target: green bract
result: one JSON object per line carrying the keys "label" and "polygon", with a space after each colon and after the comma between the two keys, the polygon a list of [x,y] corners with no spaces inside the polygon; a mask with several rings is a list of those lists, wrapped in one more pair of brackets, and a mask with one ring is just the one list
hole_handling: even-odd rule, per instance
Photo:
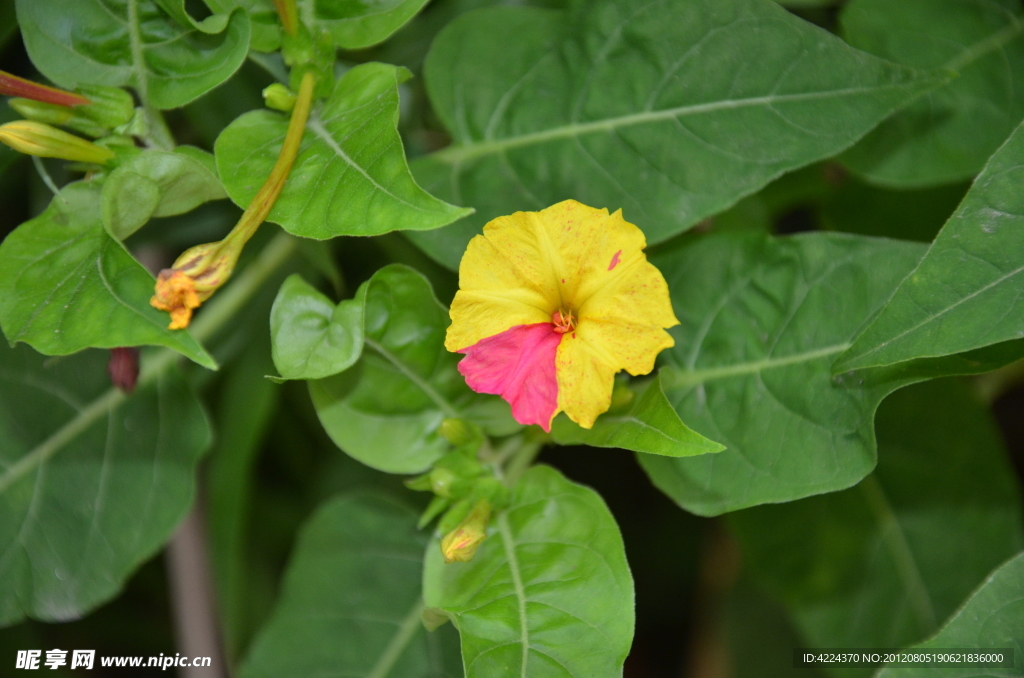
{"label": "green bract", "polygon": [[[179,107],[195,99],[223,82],[235,72],[246,57],[250,36],[249,20],[245,12],[234,12],[225,20],[215,17],[204,21],[202,31],[190,22],[183,25],[184,11],[182,0],[120,0],[113,2],[98,0],[17,0],[18,19],[26,47],[36,67],[54,82],[65,87],[92,84],[133,87],[144,102],[163,109]],[[179,21],[165,14],[165,7],[180,7]],[[223,27],[212,35],[208,32]]]}
{"label": "green bract", "polygon": [[[724,209],[786,171],[839,152],[908,101],[942,81],[861,53],[764,0],[601,0],[570,14],[526,8],[494,8],[458,18],[437,38],[426,63],[426,77],[431,99],[454,140],[453,145],[414,163],[415,174],[429,190],[450,201],[476,208],[478,214],[453,227],[413,239],[437,260],[454,269],[468,240],[490,219],[519,210],[537,210],[570,197],[595,207],[622,208],[627,219],[642,228],[651,244],[665,239]],[[516,34],[513,44],[502,37]]]}
{"label": "green bract", "polygon": [[[356,67],[339,80],[331,97],[311,115],[300,153],[287,183],[268,218],[295,235],[322,239],[345,235],[376,235],[394,230],[438,228],[470,212],[437,200],[418,186],[409,172],[396,126],[398,119],[398,84],[408,77],[408,70],[373,62]],[[236,203],[247,206],[273,166],[287,127],[287,119],[278,113],[259,111],[241,116],[218,137],[216,145],[217,166],[227,191]]]}

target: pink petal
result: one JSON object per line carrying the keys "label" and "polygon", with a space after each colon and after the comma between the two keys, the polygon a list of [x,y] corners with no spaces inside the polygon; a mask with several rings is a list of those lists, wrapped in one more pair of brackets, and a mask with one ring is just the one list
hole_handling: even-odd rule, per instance
{"label": "pink petal", "polygon": [[515,326],[459,351],[467,356],[457,366],[473,391],[499,395],[511,405],[513,417],[521,424],[539,424],[545,431],[550,431],[550,423],[557,409],[558,389],[555,368],[556,351],[563,335],[554,332],[551,322]]}

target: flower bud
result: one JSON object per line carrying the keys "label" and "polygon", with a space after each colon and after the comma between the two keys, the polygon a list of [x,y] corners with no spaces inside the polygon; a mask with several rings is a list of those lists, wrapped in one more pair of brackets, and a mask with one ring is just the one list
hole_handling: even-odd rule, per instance
{"label": "flower bud", "polygon": [[444,418],[437,432],[450,443],[457,446],[462,445],[468,442],[472,439],[472,432],[470,428],[464,420],[456,418]]}
{"label": "flower bud", "polygon": [[0,95],[22,97],[38,101],[51,103],[66,106],[75,106],[89,104],[90,100],[83,96],[74,93],[43,85],[0,71]]}
{"label": "flower bud", "polygon": [[134,101],[129,93],[123,89],[116,87],[97,85],[82,85],[76,89],[89,98],[90,103],[77,107],[75,111],[106,129],[113,129],[126,124],[131,120],[135,113]]}
{"label": "flower bud", "polygon": [[295,94],[284,85],[280,83],[274,83],[265,88],[262,92],[266,106],[270,108],[284,112],[290,112],[294,106],[297,98]]}
{"label": "flower bud", "polygon": [[491,509],[490,503],[484,499],[479,499],[471,511],[456,528],[444,536],[441,542],[441,550],[446,563],[459,562],[469,562],[474,557],[477,550],[486,537],[486,528],[490,517]]}
{"label": "flower bud", "polygon": [[40,122],[23,120],[0,125],[0,141],[17,151],[33,156],[58,158],[70,161],[97,164],[105,164],[114,157],[114,153],[91,142]]}

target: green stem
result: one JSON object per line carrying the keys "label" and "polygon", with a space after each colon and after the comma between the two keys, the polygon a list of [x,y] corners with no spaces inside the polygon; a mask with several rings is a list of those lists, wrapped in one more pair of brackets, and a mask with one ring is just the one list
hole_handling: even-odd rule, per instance
{"label": "green stem", "polygon": [[367,674],[367,678],[386,678],[390,675],[393,668],[410,642],[422,627],[421,619],[425,604],[419,599],[400,624],[396,633],[392,638],[385,650],[369,674]]}
{"label": "green stem", "polygon": [[[260,288],[265,281],[285,262],[296,247],[294,238],[281,234],[270,242],[251,265],[220,295],[208,307],[200,320],[195,323],[196,339],[208,338],[227,323]],[[0,495],[13,484],[49,459],[97,421],[118,407],[127,397],[121,390],[111,388],[78,412],[76,416],[12,465],[0,477]],[[161,349],[144,363],[139,382],[140,387],[156,380],[181,356],[170,349]]]}
{"label": "green stem", "polygon": [[299,22],[297,8],[295,0],[274,0],[274,4],[286,32],[291,36],[296,36]]}
{"label": "green stem", "polygon": [[519,479],[529,468],[533,463],[541,450],[543,446],[543,442],[537,441],[526,441],[511,457],[505,469],[505,481],[508,486],[513,486]]}

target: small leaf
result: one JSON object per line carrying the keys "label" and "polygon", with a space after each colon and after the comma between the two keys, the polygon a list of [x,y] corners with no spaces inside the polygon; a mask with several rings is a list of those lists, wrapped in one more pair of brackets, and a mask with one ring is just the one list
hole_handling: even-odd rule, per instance
{"label": "small leaf", "polygon": [[1024,670],[1024,584],[1024,553],[1021,553],[995,570],[949,621],[939,633],[927,641],[910,649],[933,650],[947,648],[967,648],[984,652],[985,648],[1013,648],[1013,668],[989,668],[981,669],[971,666],[930,666],[923,668],[888,666],[877,674],[878,678],[974,678],[980,675],[995,678],[1015,678]]}
{"label": "small leaf", "polygon": [[[437,228],[471,212],[437,200],[418,186],[410,174],[396,125],[398,121],[398,84],[409,76],[406,69],[372,62],[352,68],[338,82],[329,100],[311,114],[296,163],[268,219],[283,226],[289,233],[323,240],[341,235],[377,235],[394,230]],[[270,173],[277,158],[288,124],[286,116],[266,110],[247,113],[234,121],[219,135],[215,147],[218,170],[231,197],[239,206],[247,206]]]}
{"label": "small leaf", "polygon": [[426,4],[428,0],[371,0],[367,2],[352,3],[346,0],[297,0],[299,12],[309,27],[329,31],[340,48],[349,50],[362,49],[382,42],[415,16]]}
{"label": "small leaf", "polygon": [[251,28],[250,50],[267,53],[279,50],[281,46],[282,30],[277,12],[274,5],[274,0],[205,0],[206,4],[215,12],[222,14],[230,14],[233,10],[240,8],[244,9],[250,20]]}
{"label": "small leaf", "polygon": [[227,80],[239,67],[247,55],[250,36],[249,19],[244,11],[233,12],[222,31],[213,36],[207,32],[223,21],[219,16],[206,19],[202,30],[180,23],[168,16],[160,6],[181,5],[179,0],[130,0],[115,4],[97,0],[17,0],[18,19],[25,45],[34,65],[47,77],[62,87],[72,88],[80,84],[133,86],[143,101],[161,109],[181,107]]}
{"label": "small leaf", "polygon": [[289,277],[281,287],[271,312],[271,331],[274,364],[284,379],[319,379],[340,373],[352,366],[363,352],[363,320],[366,286],[361,287],[356,297],[336,305],[296,274]]}
{"label": "small leaf", "polygon": [[[444,350],[444,334],[449,323],[447,310],[437,301],[428,282],[420,274],[404,266],[393,264],[380,269],[356,294],[356,299],[365,299],[362,314],[364,347],[360,359],[349,369],[335,376],[310,382],[309,389],[321,423],[337,445],[349,455],[371,467],[391,473],[418,473],[426,469],[438,458],[451,447],[437,432],[444,417],[472,420],[493,435],[508,435],[521,428],[512,419],[507,403],[495,397],[472,393],[455,367],[460,357]],[[316,325],[322,323],[330,303],[320,297]],[[275,305],[275,315],[282,318],[293,313],[282,305]],[[298,300],[299,310],[291,317],[300,317],[308,296]],[[344,314],[344,320],[356,321],[357,313]],[[275,354],[293,350],[275,345]],[[357,337],[357,330],[349,326],[347,335]],[[279,330],[274,340],[290,333]]]}
{"label": "small leaf", "polygon": [[96,185],[81,182],[65,186],[40,216],[20,226],[0,243],[0,325],[10,343],[24,341],[46,355],[66,355],[88,347],[108,348],[147,345],[159,345],[172,348],[205,367],[215,370],[216,364],[202,346],[185,330],[167,330],[168,316],[149,305],[156,280],[126,250],[105,231],[100,218],[100,191]]}
{"label": "small leaf", "polygon": [[638,393],[625,411],[619,412],[611,411],[601,415],[591,429],[584,429],[572,422],[563,414],[556,419],[552,428],[552,436],[559,445],[584,444],[599,447],[615,447],[634,451],[671,457],[692,456],[722,451],[723,446],[700,435],[685,425],[665,396],[660,377],[656,377],[637,389]]}
{"label": "small leaf", "polygon": [[285,575],[283,592],[271,619],[255,641],[241,669],[241,678],[268,678],[286,675],[304,676],[331,675],[407,678],[439,678],[460,676],[457,640],[450,625],[428,634],[420,620],[424,607],[420,595],[422,556],[427,537],[416,529],[416,513],[388,498],[371,495],[347,495],[328,502],[304,525]]}
{"label": "small leaf", "polygon": [[841,157],[845,165],[874,182],[902,187],[944,184],[973,177],[1024,116],[1024,22],[1019,1],[1004,0],[853,0],[844,7],[841,20],[844,35],[853,46],[898,63],[922,69],[942,68],[956,72],[959,77],[894,114]]}
{"label": "small leaf", "polygon": [[111,387],[106,371],[107,352],[88,351],[54,362],[24,347],[12,349],[0,343],[0,496],[0,625],[12,625],[27,616],[44,621],[66,621],[78,618],[117,594],[133,571],[162,548],[188,510],[194,497],[196,464],[212,438],[207,420],[195,396],[173,368],[148,384],[141,384],[129,398]]}
{"label": "small leaf", "polygon": [[915,270],[904,280],[877,318],[865,329],[834,367],[839,371],[893,364],[918,358],[950,355],[1024,336],[1024,300],[1019,292],[1024,281],[1024,207],[1024,193],[1019,189],[1024,177],[1024,125],[1020,126],[989,162]]}
{"label": "small leaf", "polygon": [[103,184],[101,210],[104,226],[115,239],[123,240],[140,228],[152,217],[163,217],[186,213],[205,202],[227,198],[214,169],[213,157],[197,148],[182,146],[171,152],[151,150],[137,155],[114,170]]}
{"label": "small leaf", "polygon": [[[890,396],[878,410],[877,427],[879,458],[877,470],[852,489],[790,503],[759,507],[730,515],[749,571],[777,598],[783,600],[807,643],[817,647],[902,647],[933,634],[992,569],[1024,547],[1020,491],[992,415],[976,400],[964,381],[950,379],[909,387]],[[870,668],[850,672],[870,676]],[[945,647],[973,647],[954,644]]]}
{"label": "small leaf", "polygon": [[432,103],[455,141],[452,146],[415,161],[412,169],[425,188],[444,199],[477,208],[477,215],[438,232],[409,234],[431,256],[455,270],[470,238],[490,219],[519,210],[537,210],[571,197],[594,207],[622,208],[628,220],[643,229],[650,244],[660,242],[727,208],[785,172],[838,153],[913,98],[942,82],[945,76],[928,75],[872,57],[765,0],[604,0],[577,4],[572,14],[526,7],[494,7],[462,15],[438,35],[426,61],[426,81]]}
{"label": "small leaf", "polygon": [[549,466],[532,467],[515,485],[510,506],[492,519],[487,536],[471,562],[445,564],[436,538],[429,544],[424,574],[425,605],[446,611],[459,629],[466,678],[493,678],[497,676],[528,676],[532,678],[618,678],[630,647],[634,628],[634,590],[619,528],[599,495],[589,489],[571,482]]}

